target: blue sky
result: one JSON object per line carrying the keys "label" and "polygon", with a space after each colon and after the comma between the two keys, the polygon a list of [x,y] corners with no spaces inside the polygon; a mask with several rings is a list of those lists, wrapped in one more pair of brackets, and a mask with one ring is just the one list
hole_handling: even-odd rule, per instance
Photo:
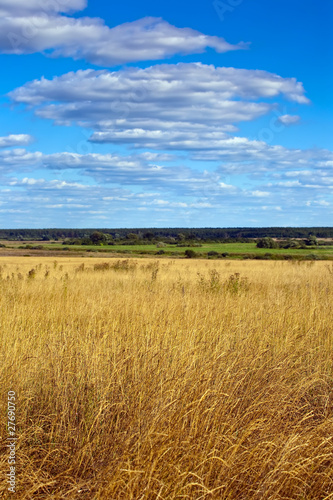
{"label": "blue sky", "polygon": [[2,75],[0,82],[0,228],[72,227],[157,227],[328,226],[332,225],[333,199],[332,89],[333,5],[330,0],[292,0],[238,0],[128,1],[124,3],[78,0],[0,0],[0,52]]}

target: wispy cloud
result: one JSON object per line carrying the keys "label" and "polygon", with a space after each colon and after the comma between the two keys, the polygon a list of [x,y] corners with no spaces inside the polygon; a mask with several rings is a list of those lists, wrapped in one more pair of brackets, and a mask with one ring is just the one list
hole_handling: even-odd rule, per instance
{"label": "wispy cloud", "polygon": [[[69,172],[72,176],[78,174],[92,179],[100,186],[118,186],[123,188],[129,186],[144,187],[149,190],[163,190],[170,193],[177,193],[181,196],[197,195],[204,197],[206,192],[211,197],[225,196],[226,192],[233,194],[237,192],[238,176],[247,176],[253,187],[247,190],[248,194],[258,198],[268,196],[272,189],[289,188],[308,188],[326,190],[333,190],[333,178],[331,166],[324,167],[325,159],[333,158],[333,153],[323,149],[296,150],[275,146],[271,146],[244,138],[238,141],[225,141],[225,151],[216,151],[216,169],[212,171],[203,171],[182,164],[180,158],[175,157],[171,158],[167,155],[151,154],[82,154],[63,152],[52,154],[44,154],[38,151],[32,152],[22,149],[8,149],[0,152],[0,172],[5,176],[19,172],[34,171],[43,168],[50,172]],[[9,185],[42,185],[40,180],[35,181],[26,177]],[[50,187],[57,188],[67,187],[69,180],[60,185],[58,181]],[[222,157],[231,161],[220,161]]]}
{"label": "wispy cloud", "polygon": [[285,125],[291,125],[296,123],[300,121],[300,116],[296,115],[283,115],[279,117],[278,116],[278,121]]}

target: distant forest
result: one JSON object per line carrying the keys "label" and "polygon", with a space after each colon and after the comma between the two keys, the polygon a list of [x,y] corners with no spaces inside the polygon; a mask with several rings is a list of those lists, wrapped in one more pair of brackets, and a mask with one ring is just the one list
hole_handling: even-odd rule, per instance
{"label": "distant forest", "polygon": [[89,238],[96,231],[108,235],[115,240],[122,240],[135,235],[138,239],[149,241],[166,237],[188,240],[215,241],[240,241],[266,237],[277,238],[306,238],[312,235],[318,238],[333,238],[333,227],[268,227],[264,228],[138,228],[123,228],[111,229],[107,228],[83,229],[0,229],[0,240],[25,241],[31,240],[36,241],[60,240],[78,238]]}

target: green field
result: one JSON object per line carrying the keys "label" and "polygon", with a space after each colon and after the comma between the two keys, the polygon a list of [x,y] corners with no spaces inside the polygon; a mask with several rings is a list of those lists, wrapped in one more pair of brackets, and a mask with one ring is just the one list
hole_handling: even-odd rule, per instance
{"label": "green field", "polygon": [[324,259],[333,259],[333,246],[319,246],[309,247],[305,249],[277,249],[257,248],[255,243],[205,243],[198,247],[170,245],[167,245],[161,248],[157,247],[156,244],[142,245],[104,245],[100,246],[92,245],[64,245],[60,242],[11,242],[4,242],[7,249],[16,249],[21,248],[34,252],[37,248],[28,248],[30,246],[45,250],[55,250],[67,252],[91,252],[114,253],[137,254],[144,254],[153,255],[162,250],[161,255],[183,256],[187,249],[191,249],[201,257],[207,257],[209,252],[217,252],[221,257],[221,254],[230,254],[226,257],[235,258],[243,258],[241,257],[253,258],[263,256],[278,258],[284,258],[288,256],[296,258],[304,258],[313,256]]}

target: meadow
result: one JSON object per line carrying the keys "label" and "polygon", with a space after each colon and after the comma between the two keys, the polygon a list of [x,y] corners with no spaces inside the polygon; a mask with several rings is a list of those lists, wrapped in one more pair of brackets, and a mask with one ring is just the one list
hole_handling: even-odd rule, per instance
{"label": "meadow", "polygon": [[[109,258],[47,257],[0,257],[0,330],[1,346],[0,411],[2,422],[0,494],[2,498],[32,499],[189,500],[327,500],[333,497],[333,313],[333,264],[325,261],[284,261]],[[6,419],[8,390],[16,392],[17,474],[16,494],[9,493],[7,480],[8,458]]]}
{"label": "meadow", "polygon": [[333,260],[333,246],[329,245],[325,246],[315,246],[302,249],[264,248],[257,248],[255,243],[243,243],[239,242],[229,243],[207,243],[203,242],[200,246],[182,246],[167,244],[161,248],[154,244],[134,244],[128,245],[124,244],[104,245],[100,246],[94,245],[65,245],[60,242],[47,242],[35,241],[29,242],[3,241],[7,249],[0,248],[0,256],[9,251],[13,254],[32,254],[43,251],[56,253],[58,254],[64,252],[71,254],[76,253],[81,255],[87,252],[117,254],[132,254],[155,255],[158,251],[168,257],[177,256],[183,257],[186,250],[193,250],[197,257],[202,257],[207,258],[210,252],[216,252],[221,256],[232,258],[258,258],[263,257],[275,259],[293,258],[298,259],[318,259]]}

